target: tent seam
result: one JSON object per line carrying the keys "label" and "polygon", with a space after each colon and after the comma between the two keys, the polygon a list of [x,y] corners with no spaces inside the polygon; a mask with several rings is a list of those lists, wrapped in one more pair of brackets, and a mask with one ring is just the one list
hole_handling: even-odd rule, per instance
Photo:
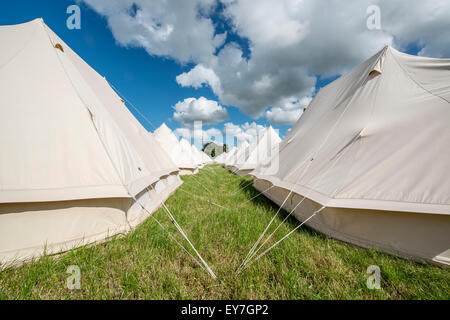
{"label": "tent seam", "polygon": [[443,97],[435,93],[434,93],[427,89],[419,82],[414,78],[410,74],[400,63],[397,59],[393,53],[392,55],[396,63],[403,71],[408,78],[412,81],[420,88],[426,92],[450,104],[450,101]]}

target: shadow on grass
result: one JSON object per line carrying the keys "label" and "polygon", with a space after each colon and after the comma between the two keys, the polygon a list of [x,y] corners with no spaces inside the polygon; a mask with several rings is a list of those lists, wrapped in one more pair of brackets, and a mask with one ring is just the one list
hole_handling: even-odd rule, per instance
{"label": "shadow on grass", "polygon": [[[273,224],[278,225],[290,214],[284,209],[279,209],[278,205],[263,194],[252,185],[248,186],[249,183],[253,183],[253,179],[248,179],[248,176],[247,179],[241,178],[239,185],[242,191],[248,199],[252,199],[251,202],[255,205],[263,208],[266,212],[272,216],[278,211],[279,211],[276,219]],[[319,232],[313,229],[306,225],[304,225],[296,232],[301,232],[306,233],[311,236],[316,236],[326,238],[326,236]],[[290,217],[283,223],[291,230],[297,227],[301,222],[291,213]]]}

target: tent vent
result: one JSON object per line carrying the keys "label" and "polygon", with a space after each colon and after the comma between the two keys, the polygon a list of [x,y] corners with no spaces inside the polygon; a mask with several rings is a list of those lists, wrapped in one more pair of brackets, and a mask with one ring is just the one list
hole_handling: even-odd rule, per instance
{"label": "tent vent", "polygon": [[64,50],[61,44],[57,43],[54,47],[57,49],[58,49],[62,52],[64,52]]}
{"label": "tent vent", "polygon": [[374,65],[369,73],[369,76],[374,77],[378,75],[382,74],[384,63],[384,58],[383,56],[379,58],[375,65]]}

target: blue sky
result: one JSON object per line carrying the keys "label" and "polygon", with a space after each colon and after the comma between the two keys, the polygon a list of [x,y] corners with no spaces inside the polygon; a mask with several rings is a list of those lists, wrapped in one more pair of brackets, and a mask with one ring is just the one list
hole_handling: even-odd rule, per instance
{"label": "blue sky", "polygon": [[[380,50],[384,45],[389,44],[405,52],[439,57],[448,55],[450,51],[447,41],[441,41],[449,31],[450,6],[445,6],[436,14],[436,3],[417,1],[409,5],[380,0],[372,1],[360,0],[357,5],[340,5],[341,14],[333,15],[333,2],[328,3],[329,11],[324,12],[317,2],[306,0],[304,10],[311,16],[306,16],[300,11],[294,14],[289,5],[291,0],[283,7],[272,1],[262,0],[257,8],[250,1],[240,0],[227,6],[213,0],[191,0],[196,3],[213,7],[207,14],[200,10],[194,13],[194,23],[183,25],[170,24],[170,15],[174,15],[178,21],[187,13],[158,0],[150,2],[136,0],[137,5],[126,7],[132,0],[1,0],[0,25],[23,23],[39,17],[99,73],[103,75],[157,127],[165,121],[173,130],[187,126],[174,120],[174,106],[183,99],[204,97],[225,107],[229,116],[227,120],[203,128],[223,129],[224,123],[242,126],[245,122],[266,126],[274,123],[267,111],[285,116],[303,109],[301,99],[313,97],[316,91]],[[226,34],[226,39],[205,56],[184,60],[172,49],[177,43],[151,38],[164,27],[171,27],[175,34],[195,40],[196,34],[213,32],[211,36]],[[384,19],[382,29],[371,31],[366,28],[366,6],[372,2],[380,4],[382,13],[389,12],[388,19]],[[81,5],[81,30],[70,30],[66,27],[67,7],[76,3]],[[203,66],[220,81],[220,87],[215,87],[210,78],[200,75],[200,80],[191,73],[199,66]],[[181,49],[204,54],[199,48],[208,36],[200,35],[198,45],[185,44]],[[283,137],[296,119],[288,123],[278,121],[274,126]],[[153,30],[141,35],[142,43],[133,38],[133,34],[126,34],[126,30],[143,30]],[[155,131],[135,110],[130,109],[149,131]],[[180,74],[187,74],[188,82],[184,87],[176,80]],[[195,29],[198,16],[202,16],[205,29]],[[414,25],[414,32],[408,31],[408,25]],[[154,10],[160,10],[156,17],[152,15]],[[432,11],[435,20],[428,19]],[[438,35],[434,30],[443,30]],[[203,85],[196,85],[196,79]],[[129,46],[128,41],[135,41]]]}

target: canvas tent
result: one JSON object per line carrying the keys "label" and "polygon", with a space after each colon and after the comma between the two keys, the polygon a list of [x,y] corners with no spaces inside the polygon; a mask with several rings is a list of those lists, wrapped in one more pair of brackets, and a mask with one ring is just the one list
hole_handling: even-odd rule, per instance
{"label": "canvas tent", "polygon": [[201,158],[202,162],[204,165],[208,164],[212,162],[210,157],[204,152],[199,150],[196,147],[196,149],[198,153],[200,158]]}
{"label": "canvas tent", "polygon": [[79,246],[104,240],[118,233],[126,232],[149,216],[142,206],[152,213],[181,183],[177,168],[166,154],[133,116],[105,79],[98,74],[45,25],[41,18],[25,24],[0,27],[0,40],[2,44],[0,55],[0,145],[2,152],[0,163],[0,261],[2,266],[25,261],[43,254],[45,248],[47,254],[57,253]]}
{"label": "canvas tent", "polygon": [[237,149],[235,153],[231,155],[230,156],[227,160],[226,164],[226,167],[234,172],[238,169],[238,165],[242,165],[245,161],[248,156],[249,152],[249,142],[245,141],[241,143],[241,144]]}
{"label": "canvas tent", "polygon": [[195,172],[193,173],[197,173],[199,165],[197,160],[193,153],[193,150],[190,144],[186,139],[182,138],[180,140],[180,144],[182,151],[191,161],[191,162],[195,164],[196,168]]}
{"label": "canvas tent", "polygon": [[204,163],[204,159],[200,153],[200,151],[193,145],[191,145],[192,155],[192,156],[196,162],[196,163],[199,167],[203,166]]}
{"label": "canvas tent", "polygon": [[234,146],[229,152],[225,153],[224,152],[224,157],[220,159],[220,162],[217,162],[223,165],[225,165],[227,163],[228,159],[229,159],[234,155],[237,150],[236,146],[235,148]]}
{"label": "canvas tent", "polygon": [[262,165],[253,174],[256,178],[254,186],[265,193],[272,200],[294,214],[299,220],[304,221],[318,213],[306,223],[315,229],[335,238],[361,246],[375,248],[398,255],[446,264],[450,264],[450,104],[450,59],[433,59],[403,54],[390,47],[386,47],[370,59],[319,91],[305,113],[281,143],[279,156],[272,158],[280,163],[277,173],[267,173]]}
{"label": "canvas tent", "polygon": [[229,153],[229,154],[224,161],[224,163],[223,163],[225,167],[230,163],[232,163],[233,160],[235,160],[236,153],[237,153],[239,148],[237,147],[233,147],[233,148]]}
{"label": "canvas tent", "polygon": [[225,152],[221,154],[214,159],[214,162],[219,164],[223,164],[224,163],[226,158],[229,154],[230,153]]}
{"label": "canvas tent", "polygon": [[271,126],[263,131],[257,136],[255,140],[248,148],[248,153],[242,153],[236,161],[234,165],[231,169],[235,171],[236,174],[241,175],[246,175],[253,171],[257,166],[261,164],[265,164],[269,162],[273,155],[278,153],[278,148],[281,141],[279,136]]}
{"label": "canvas tent", "polygon": [[175,164],[180,170],[180,175],[193,174],[197,169],[197,165],[190,156],[190,155],[183,151],[183,149],[179,141],[175,135],[165,123],[164,123],[154,132],[153,136],[158,142],[161,147],[165,150]]}

